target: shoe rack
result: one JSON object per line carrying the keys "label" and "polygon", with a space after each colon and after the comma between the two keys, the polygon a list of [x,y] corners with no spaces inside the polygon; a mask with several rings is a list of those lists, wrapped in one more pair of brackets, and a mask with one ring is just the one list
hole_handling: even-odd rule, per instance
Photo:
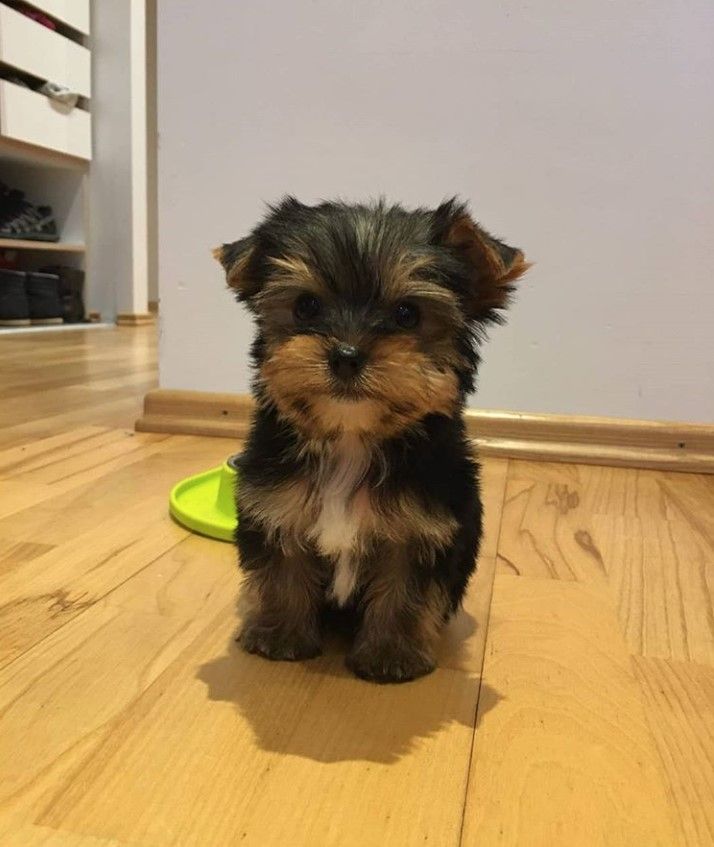
{"label": "shoe rack", "polygon": [[[13,0],[0,0],[0,180],[10,187],[24,192],[27,199],[34,205],[51,205],[59,236],[56,242],[0,237],[0,252],[20,270],[36,270],[44,265],[59,264],[86,270],[90,246],[87,210],[92,149],[90,0],[34,0],[30,3]],[[45,81],[59,84],[80,95],[76,105],[70,107],[37,91]],[[92,309],[91,284],[88,279],[86,286],[88,312]],[[19,7],[49,23],[49,27],[22,12]]]}

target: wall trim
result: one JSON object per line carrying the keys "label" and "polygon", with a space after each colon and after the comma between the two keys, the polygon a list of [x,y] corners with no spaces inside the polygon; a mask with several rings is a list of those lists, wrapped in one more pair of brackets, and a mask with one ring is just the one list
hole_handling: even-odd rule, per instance
{"label": "wall trim", "polygon": [[[524,459],[571,462],[705,473],[714,473],[714,424],[697,424],[594,417],[473,410],[466,412],[467,427],[481,455]],[[146,394],[143,415],[136,423],[137,431],[217,436],[240,440],[247,435],[254,404],[249,395],[156,389]]]}
{"label": "wall trim", "polygon": [[133,326],[131,327],[150,325],[155,323],[155,315],[151,313],[119,313],[116,318],[116,322],[118,326]]}

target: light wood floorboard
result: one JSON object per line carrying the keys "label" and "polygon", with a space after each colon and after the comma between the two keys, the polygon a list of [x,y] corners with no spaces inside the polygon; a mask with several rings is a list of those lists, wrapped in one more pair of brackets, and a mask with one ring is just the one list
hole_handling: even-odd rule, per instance
{"label": "light wood floorboard", "polygon": [[167,517],[167,494],[174,481],[219,463],[237,447],[224,439],[138,434],[131,429],[145,391],[156,384],[155,328],[136,328],[0,338],[0,845],[102,847],[184,845],[536,845],[544,847],[603,845],[708,845],[714,844],[714,477],[616,468],[489,459],[482,464],[486,527],[478,569],[461,612],[444,633],[438,670],[428,678],[397,688],[370,685],[352,678],[343,667],[344,646],[330,642],[323,658],[299,664],[271,663],[244,654],[234,645],[239,587],[232,546],[191,535]]}

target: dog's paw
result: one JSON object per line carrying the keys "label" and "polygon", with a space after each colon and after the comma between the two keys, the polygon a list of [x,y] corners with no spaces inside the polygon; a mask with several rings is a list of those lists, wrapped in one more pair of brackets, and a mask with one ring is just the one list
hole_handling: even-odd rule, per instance
{"label": "dog's paw", "polygon": [[322,652],[320,642],[315,638],[300,634],[287,634],[255,626],[248,626],[238,635],[237,640],[247,652],[259,655],[272,660],[281,661],[298,661],[318,657]]}
{"label": "dog's paw", "polygon": [[399,650],[392,647],[385,647],[374,651],[357,650],[348,655],[346,661],[347,667],[357,676],[363,679],[379,683],[399,683],[406,682],[431,673],[435,668],[435,662],[431,658],[412,650]]}

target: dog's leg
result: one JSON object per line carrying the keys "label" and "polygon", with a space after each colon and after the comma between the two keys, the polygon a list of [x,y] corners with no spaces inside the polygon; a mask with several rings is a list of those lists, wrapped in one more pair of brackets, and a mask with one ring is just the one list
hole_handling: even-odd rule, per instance
{"label": "dog's leg", "polygon": [[[246,651],[259,654],[272,660],[299,660],[315,657],[321,653],[320,612],[324,588],[318,561],[308,553],[296,547],[288,551],[267,544],[255,531],[246,529],[243,539],[239,530],[238,544],[241,555],[241,566],[245,573],[239,604],[243,617],[243,625],[238,639]],[[253,533],[252,539],[247,538],[248,531]]]}
{"label": "dog's leg", "polygon": [[435,647],[448,610],[448,600],[442,588],[430,579],[418,579],[410,566],[407,550],[384,551],[371,570],[371,577],[365,588],[363,600],[363,619],[351,651],[347,658],[347,665],[357,676],[378,682],[404,682],[429,673],[435,668]]}

